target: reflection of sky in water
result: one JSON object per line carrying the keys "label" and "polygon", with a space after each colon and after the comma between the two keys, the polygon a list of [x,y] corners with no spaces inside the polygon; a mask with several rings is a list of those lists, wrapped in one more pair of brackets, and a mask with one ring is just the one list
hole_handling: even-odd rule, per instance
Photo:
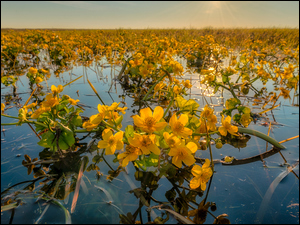
{"label": "reflection of sky in water", "polygon": [[[224,166],[220,164],[215,164],[215,172],[207,201],[216,202],[217,209],[213,214],[217,216],[223,213],[229,214],[230,223],[256,223],[257,212],[270,185],[273,181],[286,167],[279,166],[284,162],[279,153],[264,159],[268,168],[263,167],[263,162],[257,161],[249,164],[234,166]],[[85,173],[83,179],[88,188],[88,196],[80,189],[79,197],[75,211],[72,215],[72,223],[86,223],[86,217],[92,223],[119,223],[120,219],[118,213],[121,209],[126,215],[130,211],[132,215],[138,208],[138,201],[134,195],[129,193],[132,188],[124,177],[123,171],[113,182],[107,182],[105,176],[97,182],[94,171]],[[28,176],[27,171],[21,164],[25,153],[34,159],[44,148],[35,144],[39,140],[27,125],[23,123],[22,127],[12,126],[5,126],[5,134],[1,131],[1,192],[13,184],[33,178],[32,174]],[[65,87],[63,94],[67,94],[74,99],[79,99],[82,104],[86,105],[83,115],[88,116],[98,113],[97,105],[101,103],[86,81],[86,77],[91,81],[105,103],[109,105],[114,102],[122,101],[121,95],[125,94],[119,84],[113,85],[108,95],[112,79],[110,66],[102,70],[102,75],[97,76],[91,69],[86,69],[86,76]],[[278,184],[264,212],[263,223],[299,223],[299,180],[291,173]],[[282,104],[273,111],[274,117],[278,123],[285,126],[274,125],[269,135],[279,141],[295,136],[299,134],[299,108],[290,106],[289,100],[280,99]],[[233,156],[238,159],[250,157],[266,151],[266,142],[252,135],[245,148],[237,149],[226,143],[221,150],[212,145],[214,159],[220,159],[226,156]],[[27,204],[17,208],[13,223],[31,223],[40,216],[39,207],[44,208],[35,203],[32,199],[26,199]],[[48,86],[66,84],[85,73],[82,66],[78,66],[56,78],[53,74],[48,81]],[[200,88],[198,76],[185,75],[183,79],[191,79],[191,83],[194,85],[186,98],[194,98],[199,104],[202,109],[206,103],[202,95],[204,90]],[[299,158],[299,140],[296,139],[283,144],[287,149],[281,151],[290,165],[294,164]],[[55,223],[60,223],[64,221],[63,211],[55,206],[51,206],[40,222]],[[225,90],[222,99],[220,90],[214,96],[208,97],[206,94],[206,99],[214,108],[216,112],[220,112],[225,101],[231,95]],[[17,92],[22,99],[21,104],[25,103],[30,93],[28,85],[28,80],[24,75],[19,78]],[[159,188],[153,192],[153,197],[162,201],[166,201],[164,193],[173,187],[167,180],[162,178],[159,182]],[[134,101],[127,96],[125,99],[128,109],[124,115],[122,131],[128,125],[134,123],[131,117],[133,109],[139,109],[132,105]],[[135,168],[129,163],[128,170],[130,179],[136,187],[140,187],[140,183],[134,179]],[[252,123],[249,127],[267,134],[268,127],[261,126],[262,121],[257,121],[256,125]],[[93,186],[100,186],[109,192],[112,197],[114,206],[107,204],[107,195]],[[2,92],[2,103],[6,93],[11,93],[11,87],[5,87],[1,84]],[[8,223],[11,212],[4,212],[0,222]],[[109,167],[102,161],[100,169],[103,174],[108,175]],[[195,155],[204,158],[209,158],[209,152],[199,150]],[[10,115],[17,116],[18,110],[14,107],[5,112]],[[1,117],[1,123],[16,122],[11,118]],[[248,99],[241,98],[242,103],[251,107],[253,103]],[[70,211],[73,194],[71,194],[66,208]],[[91,162],[96,152],[86,154]],[[213,218],[208,215],[206,223],[213,223]],[[110,162],[115,158],[111,156],[105,156],[106,160]],[[146,221],[147,215],[143,207],[143,217]],[[43,81],[43,92],[47,92],[46,85]],[[118,163],[111,163],[112,167],[116,169]],[[168,223],[177,222],[170,217]],[[273,120],[272,115],[268,111],[268,117]],[[294,171],[299,175],[299,166]],[[272,87],[272,83],[267,85],[268,90]],[[160,212],[155,210],[156,215],[160,216]],[[254,112],[262,111],[257,107]],[[75,93],[79,89],[79,97]],[[253,92],[249,92],[249,96],[253,96]],[[84,139],[88,143],[91,139]],[[24,186],[17,186],[15,190]],[[272,149],[269,143],[268,150]],[[152,202],[151,206],[158,204]],[[115,68],[120,71],[120,66]],[[77,137],[83,137],[82,133]],[[21,157],[15,156],[21,153]],[[121,107],[126,106],[120,103]],[[119,71],[115,71],[116,76]],[[199,198],[197,202],[203,200]]]}

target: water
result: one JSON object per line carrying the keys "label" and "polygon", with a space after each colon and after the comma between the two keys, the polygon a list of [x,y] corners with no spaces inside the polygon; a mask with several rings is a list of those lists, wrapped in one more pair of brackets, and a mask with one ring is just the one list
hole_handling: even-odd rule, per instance
{"label": "water", "polygon": [[[299,180],[293,173],[289,173],[272,191],[271,199],[266,199],[270,192],[270,185],[286,168],[283,158],[278,153],[262,160],[247,164],[230,166],[215,164],[215,173],[213,177],[207,201],[216,203],[217,209],[213,214],[217,216],[224,213],[228,214],[228,219],[233,223],[299,223]],[[85,172],[82,178],[84,184],[80,189],[75,211],[71,215],[71,223],[120,223],[120,214],[128,215],[128,213],[134,214],[139,207],[139,201],[131,191],[134,189],[141,190],[141,182],[135,179],[135,167],[130,163],[127,167],[128,176],[125,171],[121,170],[118,176],[110,182],[107,176],[112,172],[110,167],[102,160],[98,165],[103,176],[98,179],[95,171]],[[25,181],[34,180],[33,174],[27,175],[27,169],[22,164],[25,153],[32,158],[42,158],[43,147],[36,144],[39,140],[27,124],[20,126],[4,126],[5,131],[1,133],[1,192],[15,184]],[[132,125],[134,120],[130,117],[139,108],[118,83],[114,83],[110,68],[104,68],[101,77],[91,70],[87,69],[84,77],[65,87],[63,93],[74,99],[80,99],[80,103],[86,105],[83,115],[88,117],[98,112],[97,105],[101,103],[86,81],[87,77],[94,86],[103,100],[107,105],[125,100],[121,96],[125,96],[126,105],[120,103],[120,107],[128,106],[123,119],[122,130],[128,125]],[[273,116],[277,122],[283,126],[273,125],[269,136],[279,141],[295,136],[299,134],[299,108],[291,106],[288,100],[281,99],[281,105],[273,111],[273,115],[268,111],[268,116],[272,121]],[[16,194],[24,203],[15,209],[13,223],[35,223],[46,208],[45,200],[36,201],[41,194],[40,188],[46,189],[52,187],[45,184],[39,184],[42,179],[35,182],[35,192],[20,193]],[[227,156],[233,156],[237,159],[242,159],[254,156],[266,151],[266,142],[252,135],[247,144],[239,149],[229,144],[225,144],[222,149],[217,149],[212,145],[213,159],[221,159]],[[51,164],[50,168],[44,165],[44,169],[63,174],[75,185],[83,155],[88,157],[88,167],[97,153],[96,149],[88,151],[79,151],[72,156],[72,163],[57,163]],[[67,221],[63,208],[49,202],[50,206],[38,223],[63,223]],[[283,144],[287,149],[280,151],[290,166],[299,163],[299,140],[295,139]],[[58,79],[53,75],[48,81],[48,87],[66,84],[83,74],[84,68],[79,66],[70,71],[61,74]],[[153,198],[162,202],[167,201],[165,193],[173,188],[172,184],[164,177],[157,182],[158,188],[151,193]],[[17,84],[19,96],[19,102],[21,106],[25,103],[31,92],[26,75],[21,77]],[[186,98],[194,98],[203,108],[206,103],[200,94],[203,90],[199,90],[198,76],[185,76],[196,80],[191,82],[194,86]],[[58,200],[70,213],[75,186],[71,187],[71,193],[68,198],[63,200],[65,191],[65,183],[61,183],[58,189],[59,195],[62,199]],[[218,112],[222,110],[224,102],[229,95],[224,90],[224,100],[220,92],[208,99],[212,105],[216,105],[214,109]],[[269,126],[262,126],[263,121],[257,121],[256,124],[252,123],[249,128],[267,134]],[[9,223],[12,211],[8,210],[1,213],[1,223]],[[11,87],[5,87],[1,84],[1,102],[4,102],[4,96],[11,93]],[[113,169],[117,171],[118,163],[113,163],[115,156],[105,156],[106,160]],[[8,194],[22,190],[32,182],[28,182],[13,187]],[[198,150],[195,156],[203,158],[210,158],[209,151]],[[149,215],[153,221],[157,216],[167,217],[155,208]],[[14,106],[4,112],[9,115],[18,116],[18,109]],[[142,211],[143,223],[147,222],[148,214],[144,205]],[[1,123],[17,122],[13,118],[1,117]],[[207,189],[202,197],[196,196],[195,201],[199,204],[207,193]],[[89,137],[79,142],[87,145],[93,138]],[[51,92],[43,81],[43,93]],[[208,215],[205,223],[212,223],[214,218]],[[167,223],[173,223],[177,222],[171,215]],[[294,172],[299,176],[299,166],[295,166]],[[160,205],[152,200],[150,206]],[[78,138],[84,138],[85,134],[78,134]],[[267,151],[273,147],[269,143]],[[55,185],[54,180],[47,183]],[[189,187],[185,180],[184,186]],[[253,111],[263,111],[258,108]],[[140,215],[135,219],[140,221]],[[100,187],[106,191],[103,191],[96,187]],[[247,104],[251,107],[252,101]]]}

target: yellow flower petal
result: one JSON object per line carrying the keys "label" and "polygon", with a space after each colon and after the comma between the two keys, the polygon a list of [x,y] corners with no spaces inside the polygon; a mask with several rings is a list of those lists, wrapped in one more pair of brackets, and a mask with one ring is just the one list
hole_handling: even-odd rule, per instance
{"label": "yellow flower petal", "polygon": [[227,135],[227,131],[225,127],[222,126],[221,128],[220,126],[218,130],[222,136],[226,136]]}
{"label": "yellow flower petal", "polygon": [[154,119],[158,122],[163,116],[164,112],[163,108],[159,106],[157,106],[154,110],[153,115]]}
{"label": "yellow flower petal", "polygon": [[190,149],[192,153],[195,153],[198,149],[197,150],[197,146],[194,142],[190,142],[185,146]]}
{"label": "yellow flower petal", "polygon": [[190,185],[191,189],[195,189],[199,187],[200,185],[200,179],[196,177],[195,177],[190,181]]}

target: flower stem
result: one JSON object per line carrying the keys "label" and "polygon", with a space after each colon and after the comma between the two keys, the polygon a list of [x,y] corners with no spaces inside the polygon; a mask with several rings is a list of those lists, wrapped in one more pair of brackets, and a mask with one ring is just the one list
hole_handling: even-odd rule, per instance
{"label": "flower stem", "polygon": [[266,141],[270,143],[276,147],[282,149],[286,149],[286,148],[274,139],[258,131],[246,128],[244,128],[238,127],[238,132],[243,133],[251,134],[265,140]]}

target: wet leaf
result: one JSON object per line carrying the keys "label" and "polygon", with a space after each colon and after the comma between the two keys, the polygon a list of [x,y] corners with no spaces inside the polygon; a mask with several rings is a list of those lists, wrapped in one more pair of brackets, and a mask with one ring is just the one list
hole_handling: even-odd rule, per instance
{"label": "wet leaf", "polygon": [[220,215],[214,220],[213,224],[230,224],[230,222],[229,220],[230,219],[224,218],[229,216],[226,214],[222,214]]}
{"label": "wet leaf", "polygon": [[144,196],[146,194],[145,191],[140,188],[137,188],[128,192],[133,193],[134,193],[135,196],[140,199],[142,204],[148,207],[150,207],[149,203],[148,202]]}
{"label": "wet leaf", "polygon": [[192,222],[192,221],[188,219],[176,212],[170,209],[161,208],[163,209],[157,208],[160,210],[164,210],[174,215],[176,219],[185,224],[194,224],[194,222]]}
{"label": "wet leaf", "polygon": [[26,154],[24,156],[26,160],[28,163],[31,162],[31,158]]}
{"label": "wet leaf", "polygon": [[85,163],[81,162],[81,166],[79,171],[77,180],[76,184],[76,188],[75,189],[72,203],[71,208],[71,213],[73,213],[75,209],[78,198],[80,185],[82,176],[83,174],[83,170],[84,164]]}
{"label": "wet leaf", "polygon": [[168,191],[165,193],[165,197],[169,200],[167,201],[173,201],[175,199],[176,195],[176,191],[172,188],[172,189]]}

